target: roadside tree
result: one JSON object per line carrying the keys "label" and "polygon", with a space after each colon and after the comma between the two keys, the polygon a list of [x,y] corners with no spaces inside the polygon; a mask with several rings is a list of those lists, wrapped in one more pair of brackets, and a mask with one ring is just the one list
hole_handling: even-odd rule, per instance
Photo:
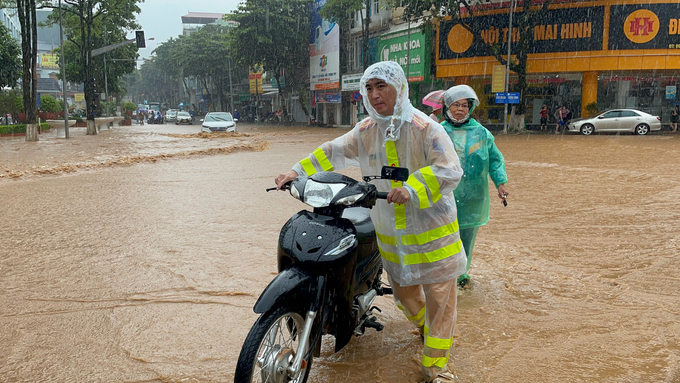
{"label": "roadside tree", "polygon": [[9,33],[8,29],[2,24],[0,24],[0,89],[7,87],[13,88],[16,84],[21,75],[21,49],[19,45]]}

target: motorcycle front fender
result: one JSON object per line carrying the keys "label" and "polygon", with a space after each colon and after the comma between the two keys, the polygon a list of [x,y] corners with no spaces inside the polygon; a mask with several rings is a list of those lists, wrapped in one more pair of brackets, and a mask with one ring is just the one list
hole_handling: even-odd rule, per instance
{"label": "motorcycle front fender", "polygon": [[260,314],[266,312],[271,309],[286,304],[298,306],[304,304],[305,308],[312,306],[319,307],[320,293],[324,286],[324,276],[313,276],[297,268],[293,267],[282,271],[270,283],[261,294],[254,306],[254,312]]}

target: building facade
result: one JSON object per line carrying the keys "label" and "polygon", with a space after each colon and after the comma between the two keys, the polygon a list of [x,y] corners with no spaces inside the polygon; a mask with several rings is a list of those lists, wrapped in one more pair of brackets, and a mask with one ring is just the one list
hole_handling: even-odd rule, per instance
{"label": "building facade", "polygon": [[[636,0],[604,0],[600,1],[561,1],[551,5],[544,19],[530,31],[531,40],[527,66],[529,89],[526,95],[528,110],[526,114],[528,123],[537,123],[540,106],[546,103],[552,111],[563,105],[572,111],[574,116],[585,115],[586,106],[595,103],[598,110],[613,108],[633,108],[661,116],[663,122],[669,122],[671,110],[677,102],[677,89],[680,84],[680,1]],[[507,51],[508,35],[512,43],[518,40],[516,27],[508,34],[509,14],[508,3],[490,7],[486,10],[475,13],[474,20],[485,26],[480,36],[474,36],[460,24],[450,21],[441,22],[437,31],[436,76],[448,86],[455,84],[470,84],[480,96],[481,105],[479,118],[483,121],[502,122],[503,106],[495,104],[491,86],[493,68],[499,62],[488,53],[488,46],[500,41],[502,53]],[[511,72],[510,81],[511,92],[518,77]]]}

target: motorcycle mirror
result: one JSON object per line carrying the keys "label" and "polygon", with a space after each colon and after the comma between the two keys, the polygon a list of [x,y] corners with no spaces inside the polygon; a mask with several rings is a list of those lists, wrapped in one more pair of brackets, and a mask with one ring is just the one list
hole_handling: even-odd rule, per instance
{"label": "motorcycle mirror", "polygon": [[381,171],[381,178],[388,179],[396,181],[407,181],[409,177],[409,171],[407,168],[387,166],[384,166]]}

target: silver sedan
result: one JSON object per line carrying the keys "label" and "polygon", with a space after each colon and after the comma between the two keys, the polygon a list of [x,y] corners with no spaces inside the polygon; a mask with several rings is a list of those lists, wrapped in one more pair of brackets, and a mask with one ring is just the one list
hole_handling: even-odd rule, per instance
{"label": "silver sedan", "polygon": [[570,121],[567,126],[570,132],[579,132],[584,135],[589,135],[595,132],[628,132],[640,135],[645,135],[652,131],[657,131],[661,130],[661,120],[659,116],[654,116],[638,110],[630,109],[617,109],[604,112],[594,117],[583,119],[578,119]]}

